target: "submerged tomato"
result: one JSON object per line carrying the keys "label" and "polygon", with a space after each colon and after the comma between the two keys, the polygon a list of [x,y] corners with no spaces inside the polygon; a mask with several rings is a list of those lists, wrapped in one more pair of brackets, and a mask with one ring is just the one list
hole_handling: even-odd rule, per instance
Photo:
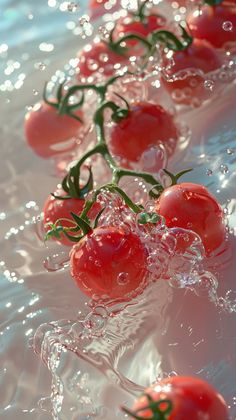
{"label": "submerged tomato", "polygon": [[[188,104],[193,101],[193,97],[197,97],[199,99],[204,99],[207,94],[207,90],[204,85],[208,73],[216,70],[220,68],[222,63],[218,54],[207,41],[195,39],[191,45],[186,50],[175,52],[173,54],[173,64],[166,69],[164,73],[165,77],[161,78],[167,90],[171,93],[173,98],[176,102]],[[167,67],[168,63],[164,63]],[[190,71],[189,75],[186,73]]]}
{"label": "submerged tomato", "polygon": [[110,149],[113,155],[126,160],[129,167],[129,163],[137,163],[141,156],[148,148],[162,144],[166,150],[168,156],[172,155],[176,146],[178,136],[176,127],[172,116],[163,108],[159,105],[145,102],[141,102],[130,105],[128,116],[112,127],[110,138]]}
{"label": "submerged tomato", "polygon": [[166,225],[169,227],[179,227],[191,230],[199,235],[205,249],[206,255],[210,255],[220,247],[225,241],[225,226],[223,212],[220,206],[213,195],[202,185],[190,183],[181,183],[167,188],[161,195],[157,202],[156,211],[165,218]]}
{"label": "submerged tomato", "polygon": [[111,5],[112,4],[108,1],[110,0],[90,0],[89,3],[89,7],[90,15],[92,18],[93,19],[97,18],[101,16],[105,13],[106,9],[104,7],[105,4],[109,2],[107,12],[111,13],[112,12],[119,8],[120,1],[118,0],[116,0],[116,3]]}
{"label": "submerged tomato", "polygon": [[86,45],[78,54],[78,58],[79,60],[77,70],[77,78],[86,77],[86,78],[92,75],[98,71],[105,76],[110,76],[124,64],[127,60],[126,56],[119,55],[109,49],[109,48],[105,42],[100,41],[98,42],[94,42],[89,45]]}
{"label": "submerged tomato", "polygon": [[225,4],[214,6],[205,5],[199,9],[194,11],[189,15],[187,20],[189,28],[193,37],[206,40],[212,44],[213,46],[218,48],[223,47],[227,42],[236,42],[236,9],[235,5]]}
{"label": "submerged tomato", "polygon": [[80,290],[87,295],[91,297],[95,296],[101,298],[118,299],[129,299],[129,294],[132,294],[144,281],[147,271],[147,253],[145,248],[137,235],[131,232],[125,232],[122,228],[114,227],[98,227],[85,236],[79,243],[73,246],[70,254],[71,274]]}
{"label": "submerged tomato", "polygon": [[[67,115],[59,115],[57,109],[43,102],[42,102],[35,105],[32,110],[28,112],[25,118],[24,131],[25,129],[25,136],[28,144],[34,151],[38,155],[44,158],[48,158],[61,153],[72,149],[77,144],[73,140],[77,135],[82,126],[81,122]],[[77,116],[82,117],[82,112],[78,110]]]}
{"label": "submerged tomato", "polygon": [[[173,406],[171,413],[167,416],[168,420],[228,420],[229,418],[228,408],[223,398],[212,386],[202,379],[195,377],[189,377],[173,376],[156,383],[146,390],[144,395],[140,397],[134,406],[134,410],[138,415],[140,419],[154,419],[153,412],[151,409],[145,409],[150,404],[146,395],[149,395],[154,401],[169,400]],[[164,412],[166,404],[164,403],[160,407]]]}
{"label": "submerged tomato", "polygon": [[[85,199],[71,198],[63,200],[56,199],[51,194],[47,199],[45,203],[43,208],[44,218],[44,225],[49,224],[55,224],[58,219],[67,219],[60,223],[64,227],[74,227],[75,223],[71,215],[71,211],[79,216],[85,204]],[[92,220],[94,220],[100,209],[100,204],[95,203],[89,212],[88,217]],[[69,246],[73,246],[74,242],[71,242],[62,232],[60,240],[55,238],[58,241],[62,244]],[[56,191],[54,195],[62,196],[66,194],[61,191]],[[45,226],[46,231],[50,230],[50,227]],[[79,235],[76,232],[75,235]],[[73,233],[70,234],[73,235]]]}

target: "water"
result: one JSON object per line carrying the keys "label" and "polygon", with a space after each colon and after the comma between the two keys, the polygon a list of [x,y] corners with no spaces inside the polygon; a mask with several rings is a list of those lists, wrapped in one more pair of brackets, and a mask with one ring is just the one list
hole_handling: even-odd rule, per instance
{"label": "water", "polygon": [[[58,181],[58,171],[63,171],[63,164],[41,160],[25,146],[22,121],[27,108],[33,105],[40,96],[44,83],[58,69],[62,70],[67,62],[75,55],[81,42],[81,34],[76,34],[77,23],[84,12],[82,5],[74,11],[65,10],[65,2],[1,1],[0,5],[3,16],[0,31],[0,98],[1,120],[0,223],[1,235],[0,280],[0,307],[1,311],[0,330],[0,419],[74,420],[80,418],[85,420],[125,418],[119,409],[119,405],[131,406],[134,396],[156,378],[173,374],[197,374],[209,380],[222,392],[231,408],[232,418],[236,418],[235,401],[236,390],[235,329],[235,287],[234,283],[235,261],[229,256],[235,252],[235,169],[236,131],[234,118],[235,84],[221,86],[225,96],[219,97],[194,110],[182,109],[178,115],[179,124],[187,125],[193,133],[190,140],[185,128],[185,138],[171,163],[175,172],[189,166],[196,169],[188,175],[188,180],[205,184],[224,207],[230,230],[229,249],[215,260],[201,262],[202,276],[195,286],[193,277],[173,277],[171,284],[161,280],[153,284],[128,304],[105,308],[99,303],[92,308],[71,280],[67,266],[68,250],[50,242],[46,248],[42,240],[40,212],[48,192],[53,190]],[[163,101],[169,101],[154,82],[151,89],[142,89],[143,98],[157,94]],[[205,86],[208,95],[214,95],[215,87],[212,78],[208,78]],[[152,255],[149,266],[150,272],[156,255]],[[152,271],[157,274],[156,260]],[[172,261],[176,270],[178,261]],[[189,141],[192,149],[185,148]],[[138,87],[131,92],[136,94]]]}

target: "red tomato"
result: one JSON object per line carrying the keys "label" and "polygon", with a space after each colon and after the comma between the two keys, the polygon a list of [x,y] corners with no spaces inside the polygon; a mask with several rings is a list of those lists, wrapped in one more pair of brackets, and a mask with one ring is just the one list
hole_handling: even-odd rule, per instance
{"label": "red tomato", "polygon": [[[72,140],[78,135],[78,131],[81,129],[82,123],[67,115],[59,115],[56,108],[45,103],[45,101],[37,104],[26,114],[24,127],[26,140],[28,144],[34,151],[38,155],[44,158],[48,158],[61,153],[72,149],[77,144]],[[65,142],[64,148],[57,148],[55,147]],[[82,117],[82,111],[77,111],[77,116]],[[69,141],[69,144],[65,144]]]}
{"label": "red tomato", "polygon": [[73,246],[70,254],[71,274],[81,291],[90,297],[106,298],[113,299],[122,298],[129,299],[131,294],[144,282],[147,271],[147,252],[137,235],[131,232],[126,232],[120,227],[98,227],[85,236],[79,243]]}
{"label": "red tomato", "polygon": [[161,195],[157,202],[156,211],[165,218],[166,225],[169,227],[179,227],[191,230],[199,235],[205,249],[206,255],[210,255],[220,247],[225,241],[225,235],[226,233],[223,212],[220,206],[214,197],[204,186],[191,183],[181,183],[167,188]]}
{"label": "red tomato", "polygon": [[[144,22],[139,19],[136,19],[132,16],[128,16],[119,19],[116,25],[114,32],[114,39],[121,37],[130,33],[140,35],[146,37],[151,33],[156,30],[161,29],[166,25],[166,21],[165,17],[161,16],[149,15],[151,16],[147,16]],[[131,41],[127,41],[127,45],[134,45],[139,41],[133,40],[129,40]]]}
{"label": "red tomato", "polygon": [[126,160],[129,167],[129,163],[138,162],[143,152],[152,146],[163,144],[167,152],[168,156],[172,155],[176,146],[178,136],[176,127],[172,116],[163,108],[159,105],[145,102],[131,104],[128,116],[114,125],[111,131],[110,142],[110,149],[113,155]]}
{"label": "red tomato", "polygon": [[[165,70],[165,74],[168,78],[162,77],[162,80],[166,88],[172,95],[174,101],[181,103],[189,104],[193,102],[193,97],[197,97],[199,99],[204,99],[208,92],[204,85],[208,73],[214,71],[220,67],[222,63],[218,54],[207,41],[195,39],[191,45],[186,50],[173,53],[173,65],[169,68]],[[196,71],[200,71],[200,74],[196,74],[187,75],[186,72],[190,69]],[[181,78],[180,72],[184,72],[186,74]],[[174,79],[175,75],[178,75],[176,80]]]}
{"label": "red tomato", "polygon": [[222,5],[214,6],[205,5],[200,9],[194,11],[189,15],[187,20],[192,36],[199,39],[203,39],[208,41],[215,47],[219,48],[225,46],[223,45],[229,42],[236,42],[236,7],[227,3]]}
{"label": "red tomato", "polygon": [[[59,219],[64,218],[69,220],[61,222],[62,227],[74,227],[75,223],[71,215],[71,211],[72,212],[78,215],[80,214],[82,210],[85,203],[85,199],[73,198],[63,200],[59,200],[50,195],[47,199],[45,203],[43,208],[44,218],[44,226],[48,223],[54,224]],[[92,220],[94,220],[100,209],[100,203],[95,203],[88,213],[88,217]],[[71,247],[74,243],[72,242],[62,233],[60,241],[56,238],[54,239],[63,244]],[[55,195],[62,196],[66,194],[60,190],[55,192]],[[51,227],[45,227],[47,232]],[[76,232],[74,235],[79,235]],[[73,232],[71,234],[73,237]]]}
{"label": "red tomato", "polygon": [[[171,420],[228,420],[229,418],[228,408],[223,398],[212,386],[202,379],[195,377],[188,377],[174,376],[163,380],[154,384],[144,392],[146,393],[140,397],[134,406],[134,411],[143,419],[154,418],[152,409],[146,409],[150,404],[145,394],[149,395],[155,401],[166,399],[172,402],[173,407],[171,412],[167,418]],[[163,412],[166,408],[166,404],[163,403],[160,407]]]}
{"label": "red tomato", "polygon": [[78,54],[79,64],[78,62],[77,72],[78,72],[77,76],[80,80],[81,77],[88,77],[99,71],[102,74],[106,76],[111,76],[117,70],[127,61],[127,57],[117,54],[111,50],[109,48],[105,42],[100,41],[98,42],[94,42],[90,45],[86,45]]}

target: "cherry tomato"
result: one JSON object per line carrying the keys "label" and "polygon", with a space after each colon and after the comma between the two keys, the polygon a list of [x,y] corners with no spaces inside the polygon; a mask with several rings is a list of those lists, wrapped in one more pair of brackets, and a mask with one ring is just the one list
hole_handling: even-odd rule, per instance
{"label": "cherry tomato", "polygon": [[[156,15],[151,15],[146,17],[144,22],[139,19],[136,19],[132,16],[127,16],[119,19],[116,25],[114,32],[114,38],[121,37],[130,33],[140,35],[146,37],[151,33],[156,30],[161,29],[166,25],[166,21],[165,17]],[[126,41],[127,45],[134,45],[139,41],[133,40],[129,40],[131,41]]]}
{"label": "cherry tomato", "polygon": [[[174,376],[162,380],[154,384],[149,388],[145,392],[134,405],[134,411],[138,413],[139,417],[145,419],[147,418],[154,419],[153,412],[150,408],[145,409],[150,404],[146,395],[149,395],[154,401],[167,400],[171,402],[173,407],[172,410],[168,416],[168,420],[223,420],[228,420],[229,418],[228,408],[223,398],[212,386],[202,379],[195,377],[188,377]],[[168,405],[164,403],[159,406],[160,410],[165,411]]]}
{"label": "cherry tomato", "polygon": [[166,225],[169,227],[179,227],[191,230],[198,234],[202,241],[205,251],[208,256],[215,252],[225,241],[225,226],[223,212],[220,206],[213,195],[202,185],[190,183],[182,183],[170,187],[164,190],[157,202],[156,211],[165,218]]}
{"label": "cherry tomato", "polygon": [[[75,198],[71,198],[62,200],[57,199],[50,195],[47,199],[45,203],[43,208],[44,218],[44,225],[49,224],[47,223],[54,224],[59,219],[69,219],[64,221],[60,223],[64,227],[74,227],[75,225],[74,221],[71,215],[71,211],[72,212],[78,215],[80,214],[83,208],[85,203],[84,199]],[[92,221],[96,216],[100,210],[100,204],[96,202],[90,210],[88,216]],[[55,238],[59,242],[64,245],[73,247],[73,242],[71,242],[62,232],[60,240]],[[60,190],[55,192],[55,195],[62,196],[66,193]],[[50,227],[45,226],[46,231],[50,230]],[[73,232],[69,234],[73,236]],[[75,235],[79,235],[76,232]]]}
{"label": "cherry tomato", "polygon": [[167,62],[163,63],[167,66],[162,78],[165,88],[171,93],[172,97],[175,102],[187,104],[196,103],[195,99],[202,100],[206,98],[209,93],[204,84],[208,73],[217,70],[222,64],[221,60],[218,54],[207,41],[195,39],[191,45],[186,50],[175,52],[173,54],[173,63],[169,67]]}
{"label": "cherry tomato", "polygon": [[236,7],[230,4],[223,4],[221,5],[213,6],[205,5],[200,9],[195,10],[189,15],[187,20],[192,36],[196,38],[206,40],[210,43],[217,48],[223,47],[227,42],[236,42]]}
{"label": "cherry tomato", "polygon": [[123,159],[127,162],[122,166],[128,166],[132,163],[138,162],[141,156],[146,150],[152,146],[163,144],[169,157],[172,155],[176,146],[178,136],[176,127],[172,116],[163,108],[159,105],[145,102],[131,104],[127,118],[122,119],[119,123],[114,124],[111,131],[110,140],[110,149],[113,155]]}
{"label": "cherry tomato", "polygon": [[[59,115],[56,108],[43,102],[37,104],[26,114],[24,127],[26,140],[28,144],[34,151],[38,155],[44,158],[48,158],[72,149],[76,144],[75,139],[82,126],[81,122],[67,115]],[[77,111],[77,115],[82,118],[82,111]],[[63,142],[63,147],[59,147]]]}
{"label": "cherry tomato", "polygon": [[80,290],[87,295],[91,297],[96,297],[104,299],[124,299],[129,299],[136,289],[141,286],[145,279],[147,271],[147,252],[137,235],[131,232],[126,232],[120,227],[98,227],[89,233],[77,244],[73,246],[70,254],[71,274]]}
{"label": "cherry tomato", "polygon": [[110,76],[124,64],[127,60],[126,56],[119,55],[114,52],[110,50],[106,43],[101,41],[97,42],[94,41],[91,45],[86,45],[78,54],[79,61],[77,69],[77,76],[80,80],[81,77],[88,77],[99,71],[102,74],[106,76]]}

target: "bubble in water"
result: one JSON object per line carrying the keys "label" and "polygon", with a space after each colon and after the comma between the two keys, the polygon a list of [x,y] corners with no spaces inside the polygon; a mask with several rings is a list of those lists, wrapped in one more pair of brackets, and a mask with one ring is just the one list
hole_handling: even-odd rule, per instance
{"label": "bubble in water", "polygon": [[127,284],[129,281],[129,274],[126,272],[123,272],[119,273],[119,274],[117,278],[117,283],[122,286]]}
{"label": "bubble in water", "polygon": [[228,155],[233,155],[235,152],[236,151],[232,148],[227,148],[226,152],[227,152]]}
{"label": "bubble in water", "polygon": [[209,90],[212,91],[214,87],[214,81],[210,80],[205,80],[204,83],[204,87]]}
{"label": "bubble in water", "polygon": [[33,93],[36,97],[39,93],[37,90],[33,89]]}
{"label": "bubble in water", "polygon": [[211,176],[213,173],[214,172],[210,169],[207,169],[206,171],[206,175]]}
{"label": "bubble in water", "polygon": [[42,71],[45,70],[46,66],[45,63],[41,62],[37,62],[37,64],[36,62],[34,66],[37,70],[38,69]]}
{"label": "bubble in water", "polygon": [[198,280],[194,287],[194,290],[197,295],[202,296],[208,295],[209,297],[210,298],[215,300],[216,298],[216,293],[218,285],[218,282],[215,276],[211,272],[207,271],[204,272],[204,273],[198,276]]}
{"label": "bubble in water", "polygon": [[227,165],[223,164],[221,164],[220,167],[220,171],[222,174],[226,174],[229,173],[229,170]]}
{"label": "bubble in water", "polygon": [[229,32],[229,31],[233,31],[234,27],[233,28],[233,23],[230,21],[226,21],[224,22],[223,22],[222,26],[223,30]]}
{"label": "bubble in water", "polygon": [[69,12],[76,12],[79,6],[78,4],[74,2],[70,2],[69,4],[68,2],[67,9]]}

